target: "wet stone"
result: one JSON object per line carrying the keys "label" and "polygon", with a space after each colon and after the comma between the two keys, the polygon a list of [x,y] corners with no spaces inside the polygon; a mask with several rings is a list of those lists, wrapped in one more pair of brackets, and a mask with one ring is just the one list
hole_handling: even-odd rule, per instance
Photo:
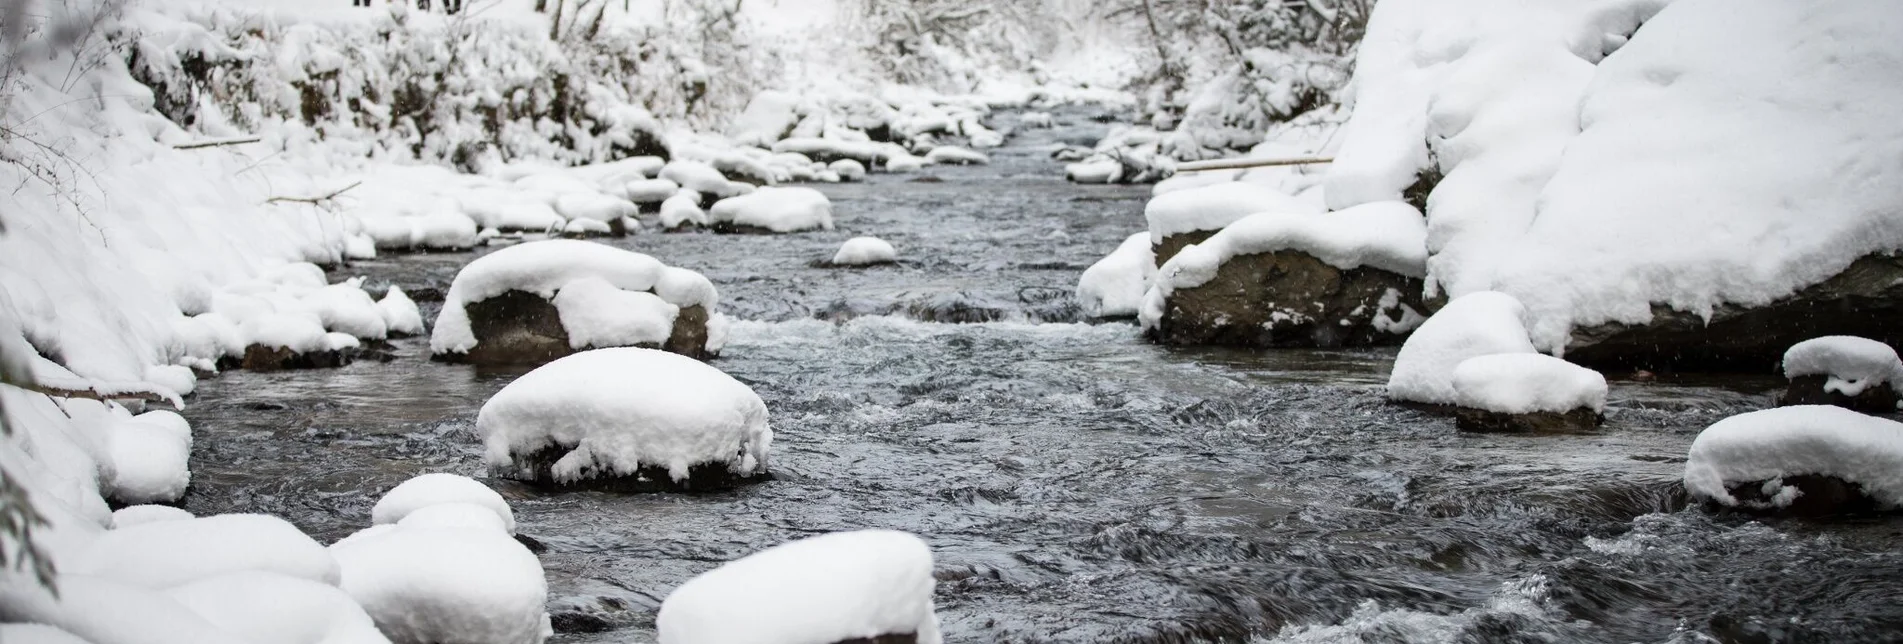
{"label": "wet stone", "polygon": [[243,356],[239,363],[239,367],[247,370],[264,371],[298,369],[331,368],[341,367],[351,363],[357,357],[358,349],[346,349],[300,353],[284,347],[270,347],[255,344],[247,346]]}
{"label": "wet stone", "polygon": [[685,479],[674,481],[665,467],[653,466],[640,467],[633,475],[598,477],[566,482],[557,482],[551,473],[552,465],[573,450],[574,445],[555,445],[531,452],[513,454],[513,465],[491,472],[494,477],[515,480],[551,491],[591,490],[618,493],[691,492],[714,492],[734,489],[771,479],[771,474],[763,472],[749,476],[735,475],[725,463],[708,463],[691,466]]}
{"label": "wet stone", "polygon": [[1892,414],[1898,411],[1899,398],[1895,390],[1887,383],[1879,383],[1866,387],[1860,394],[1853,396],[1824,389],[1829,377],[1819,375],[1792,378],[1785,392],[1780,395],[1777,402],[1778,406],[1811,405],[1832,405],[1872,414]]}
{"label": "wet stone", "polygon": [[[1222,265],[1213,279],[1200,286],[1175,290],[1166,301],[1162,318],[1151,337],[1162,344],[1258,347],[1333,347],[1399,345],[1407,334],[1386,332],[1382,327],[1404,319],[1403,306],[1424,313],[1419,296],[1423,288],[1421,280],[1370,267],[1343,270],[1297,250],[1237,256]],[[1393,305],[1381,306],[1385,297]]]}
{"label": "wet stone", "polygon": [[[490,365],[539,365],[579,351],[571,346],[568,335],[560,320],[559,310],[548,300],[530,292],[511,290],[501,295],[465,305],[477,344],[465,354],[438,354],[435,358],[443,361]],[[645,348],[656,348],[700,359],[714,357],[706,350],[708,314],[703,306],[681,307],[668,340],[659,346],[644,343]],[[590,346],[583,349],[602,348]]]}
{"label": "wet stone", "polygon": [[[1884,504],[1864,492],[1861,485],[1828,475],[1805,474],[1767,481],[1756,481],[1727,485],[1727,491],[1740,502],[1734,509],[1756,514],[1804,517],[1818,517],[1875,513],[1884,509]],[[1778,507],[1772,498],[1781,493],[1788,494],[1783,487],[1795,487],[1798,493],[1786,506]]]}
{"label": "wet stone", "polygon": [[1459,407],[1454,410],[1457,428],[1466,431],[1489,433],[1561,433],[1590,431],[1597,428],[1603,421],[1603,415],[1589,408],[1582,408],[1563,413],[1551,412],[1538,412],[1515,414],[1463,407]]}

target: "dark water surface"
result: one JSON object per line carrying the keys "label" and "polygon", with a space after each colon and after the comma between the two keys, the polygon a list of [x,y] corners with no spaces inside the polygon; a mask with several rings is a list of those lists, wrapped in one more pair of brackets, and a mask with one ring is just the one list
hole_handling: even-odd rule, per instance
{"label": "dark water surface", "polygon": [[[720,368],[753,386],[772,410],[774,481],[720,494],[545,494],[499,481],[525,533],[545,543],[552,610],[570,624],[610,630],[558,635],[556,642],[651,642],[653,612],[672,587],[717,564],[793,538],[872,526],[912,531],[931,543],[938,559],[938,613],[949,642],[1835,642],[1903,640],[1903,522],[1886,518],[1830,522],[1762,521],[1686,508],[1677,481],[1690,439],[1718,418],[1767,406],[1776,379],[1735,377],[1614,383],[1606,428],[1590,434],[1532,437],[1459,434],[1450,419],[1384,402],[1381,389],[1394,351],[1184,351],[1146,345],[1130,323],[1079,324],[1069,298],[1079,272],[1141,227],[1147,188],[1069,186],[1046,154],[1056,138],[1088,138],[1088,119],[1066,113],[1061,129],[1024,132],[986,166],[939,169],[820,189],[833,197],[838,231],[782,236],[647,233],[612,242],[709,275],[736,324]],[[187,508],[197,513],[259,511],[283,515],[327,543],[364,526],[380,493],[414,474],[443,470],[485,478],[473,425],[479,406],[515,375],[429,362],[424,339],[397,341],[394,360],[319,371],[227,374],[205,382],[187,413],[199,433]],[[443,288],[472,253],[383,258],[342,272],[408,288]],[[894,243],[902,264],[859,271],[816,268],[847,237],[870,234]]]}

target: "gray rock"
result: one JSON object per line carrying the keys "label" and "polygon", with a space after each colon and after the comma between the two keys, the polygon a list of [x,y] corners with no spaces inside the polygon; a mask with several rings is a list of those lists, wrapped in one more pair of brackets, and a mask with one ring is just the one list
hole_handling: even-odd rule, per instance
{"label": "gray rock", "polygon": [[[450,362],[463,362],[486,365],[540,365],[579,351],[571,347],[568,336],[560,321],[559,310],[549,301],[534,293],[512,290],[501,295],[465,305],[477,344],[466,354],[436,354],[435,359]],[[642,345],[705,360],[714,356],[706,350],[708,313],[702,306],[681,307],[668,340],[659,346],[648,344]],[[582,349],[605,348],[589,346]]]}
{"label": "gray rock", "polygon": [[1867,387],[1857,396],[1848,396],[1838,392],[1826,391],[1824,386],[1828,380],[1827,376],[1815,375],[1792,378],[1785,392],[1780,395],[1777,402],[1778,406],[1811,405],[1832,405],[1872,414],[1892,414],[1897,412],[1899,398],[1895,390],[1887,383],[1878,383]]}
{"label": "gray rock", "polygon": [[[1164,344],[1260,347],[1326,347],[1396,345],[1404,341],[1406,333],[1392,333],[1379,327],[1404,320],[1406,307],[1425,315],[1419,295],[1424,287],[1421,280],[1370,267],[1342,270],[1296,250],[1238,256],[1223,264],[1213,279],[1199,287],[1176,289],[1166,301],[1161,321],[1151,332],[1152,339]],[[1392,306],[1381,305],[1386,297]]]}
{"label": "gray rock", "polygon": [[1456,425],[1460,430],[1488,433],[1563,433],[1589,431],[1598,427],[1604,421],[1601,414],[1589,408],[1576,409],[1565,413],[1541,412],[1513,414],[1457,406],[1455,410]]}

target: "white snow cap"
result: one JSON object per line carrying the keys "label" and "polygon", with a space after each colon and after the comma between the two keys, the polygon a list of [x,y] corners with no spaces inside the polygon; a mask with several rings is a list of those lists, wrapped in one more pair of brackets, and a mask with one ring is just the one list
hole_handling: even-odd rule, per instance
{"label": "white snow cap", "polygon": [[1159,243],[1167,236],[1190,232],[1219,230],[1247,216],[1258,213],[1292,214],[1319,214],[1323,209],[1268,186],[1242,182],[1226,182],[1158,194],[1145,205],[1145,214],[1152,243]]}
{"label": "white snow cap", "polygon": [[372,509],[372,522],[379,525],[399,522],[413,512],[432,506],[443,504],[472,504],[486,508],[502,521],[505,531],[513,535],[515,523],[511,508],[503,498],[491,488],[469,477],[447,473],[429,473],[414,477],[397,486],[384,495]]}
{"label": "white snow cap", "polygon": [[250,641],[219,628],[161,590],[105,578],[62,571],[58,583],[58,599],[52,598],[42,586],[31,583],[0,584],[0,604],[8,619],[49,625],[77,636],[83,641],[104,644],[242,644]]}
{"label": "white snow cap", "polygon": [[670,337],[673,325],[679,314],[679,307],[652,293],[641,291],[625,291],[598,277],[582,277],[570,282],[562,288],[552,300],[573,349],[662,344]]}
{"label": "white snow cap", "polygon": [[124,528],[142,524],[163,521],[185,520],[195,518],[190,512],[174,507],[162,505],[133,505],[113,511],[111,527],[115,529]]}
{"label": "white snow cap", "polygon": [[398,642],[463,642],[477,644],[539,644],[551,633],[544,609],[548,589],[539,560],[522,545],[505,533],[495,530],[401,525],[377,525],[352,535],[330,547],[343,572],[340,587],[366,611],[381,632]]}
{"label": "white snow cap", "polygon": [[386,644],[390,641],[379,632],[371,619],[351,597],[335,586],[270,572],[244,571],[212,577],[170,589],[167,594],[217,627],[253,642],[279,644]]}
{"label": "white snow cap", "polygon": [[1524,307],[1511,296],[1494,292],[1477,292],[1453,299],[1431,316],[1406,340],[1396,358],[1387,386],[1389,399],[1434,404],[1458,404],[1459,395],[1454,383],[1456,367],[1468,359],[1478,356],[1508,353],[1536,353],[1523,324]]}
{"label": "white snow cap", "polygon": [[182,498],[190,481],[189,461],[192,439],[189,423],[181,416],[171,411],[159,410],[145,413],[111,425],[107,433],[106,439],[112,474],[105,487],[110,497],[123,503],[138,504],[172,502]]}
{"label": "white snow cap", "polygon": [[833,265],[865,265],[896,262],[896,251],[891,244],[879,238],[862,236],[853,238],[843,243],[831,260]]}
{"label": "white snow cap", "polygon": [[665,179],[645,179],[632,182],[626,185],[625,190],[627,198],[634,203],[656,203],[661,202],[679,193],[680,189],[679,185],[672,181]]}
{"label": "white snow cap", "polygon": [[702,162],[683,160],[676,160],[668,163],[659,176],[674,182],[683,188],[718,197],[728,197],[740,194],[739,189],[722,174],[712,166]]}
{"label": "white snow cap", "polygon": [[554,464],[552,474],[558,482],[572,482],[596,477],[633,475],[642,466],[664,467],[675,481],[686,479],[692,465],[722,463],[737,475],[748,476],[765,470],[771,434],[764,402],[744,384],[702,362],[668,352],[639,348],[615,348],[587,351],[560,358],[523,375],[492,397],[480,411],[476,425],[487,446],[486,461],[494,469],[505,473],[514,469],[514,456],[558,445],[574,448]]}
{"label": "white snow cap", "polygon": [[827,165],[828,169],[834,172],[844,181],[850,182],[863,180],[866,174],[865,166],[857,160],[849,159],[838,159]]}
{"label": "white snow cap", "polygon": [[707,216],[699,205],[701,198],[699,194],[689,190],[684,190],[662,201],[659,215],[662,228],[673,229],[688,224],[705,226],[709,223]]}
{"label": "white snow cap", "polygon": [[1583,408],[1603,412],[1608,390],[1604,377],[1597,372],[1548,355],[1533,353],[1505,353],[1472,357],[1460,362],[1453,372],[1453,384],[1457,394],[1456,404],[1462,407],[1511,414],[1524,414],[1536,412],[1564,413]]}
{"label": "white snow cap", "polygon": [[420,334],[425,330],[419,307],[406,293],[393,284],[382,299],[376,303],[390,333],[413,335]]}
{"label": "white snow cap", "polygon": [[989,162],[988,156],[979,152],[955,146],[937,146],[930,151],[924,156],[927,162],[935,164],[945,164],[962,165],[985,164]]}
{"label": "white snow cap", "polygon": [[1807,376],[1826,376],[1824,390],[1848,396],[1858,396],[1868,387],[1889,383],[1895,386],[1903,383],[1903,364],[1894,348],[1874,340],[1852,336],[1826,336],[1799,342],[1788,349],[1783,358],[1782,367],[1786,379]]}
{"label": "white snow cap", "polygon": [[656,621],[660,644],[822,644],[881,635],[916,633],[919,644],[938,644],[941,640],[933,605],[933,566],[930,548],[914,535],[885,529],[828,534],[783,544],[728,563],[692,579],[673,591],[662,604]]}
{"label": "white snow cap", "polygon": [[[1727,418],[1705,429],[1691,444],[1684,476],[1684,486],[1696,498],[1709,499],[1727,506],[1737,506],[1740,502],[1725,489],[1728,484],[1768,481],[1799,475],[1826,475],[1862,485],[1863,492],[1891,507],[1903,505],[1903,424],[1833,406],[1801,405],[1758,411]],[[1765,490],[1777,506],[1786,506],[1795,499],[1796,489],[1778,486],[1782,489]]]}
{"label": "white snow cap", "polygon": [[1085,270],[1080,277],[1075,296],[1085,315],[1096,317],[1136,316],[1149,283],[1156,271],[1150,233],[1136,233],[1127,238],[1117,249]]}
{"label": "white snow cap", "polygon": [[152,588],[166,588],[227,573],[248,570],[271,571],[327,584],[338,583],[338,566],[324,547],[281,518],[252,514],[229,514],[200,518],[143,523],[104,532],[73,559],[62,562],[62,572],[103,577]]}
{"label": "white snow cap", "polygon": [[831,230],[833,226],[830,200],[817,190],[801,187],[768,187],[759,189],[749,194],[723,199],[715,203],[709,212],[711,222],[750,226],[778,233],[783,233],[817,229]]}
{"label": "white snow cap", "polygon": [[504,518],[496,514],[491,508],[468,502],[450,502],[425,506],[409,513],[395,523],[402,527],[483,529],[512,534],[512,526],[506,523]]}
{"label": "white snow cap", "polygon": [[[574,283],[591,278],[621,291],[639,292],[653,289],[665,303],[678,307],[701,305],[711,312],[718,298],[710,283],[704,289],[665,288],[661,285],[691,281],[684,269],[671,269],[649,256],[596,243],[577,240],[545,240],[515,245],[476,259],[460,271],[452,283],[432,333],[431,348],[434,353],[463,353],[477,345],[465,306],[517,289],[551,299]],[[604,328],[591,327],[590,338],[596,339],[619,335],[624,328],[651,329],[658,325],[671,328],[674,316],[668,315],[664,321],[646,317],[630,318]],[[595,303],[610,307],[583,296],[573,296],[571,304],[578,316]],[[565,325],[570,315],[563,313]]]}

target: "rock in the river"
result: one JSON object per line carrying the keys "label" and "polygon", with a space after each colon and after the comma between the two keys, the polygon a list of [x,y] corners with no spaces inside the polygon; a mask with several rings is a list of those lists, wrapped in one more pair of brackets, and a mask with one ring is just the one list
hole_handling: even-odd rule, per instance
{"label": "rock in the river", "polygon": [[1527,354],[1536,353],[1525,326],[1523,305],[1512,296],[1495,292],[1477,292],[1453,299],[1421,324],[1405,342],[1395,360],[1387,386],[1388,396],[1392,400],[1435,405],[1454,405],[1460,400],[1455,385],[1455,371],[1464,361],[1479,356],[1510,353]]}
{"label": "rock in the river", "polygon": [[1690,495],[1717,506],[1756,512],[1810,516],[1894,510],[1903,505],[1903,423],[1869,416],[1835,406],[1811,405],[1783,407],[1732,416],[1705,429],[1691,444],[1683,482]]}
{"label": "rock in the river", "polygon": [[815,189],[799,187],[766,187],[749,194],[726,198],[715,203],[708,213],[712,227],[718,232],[767,233],[785,233],[812,230],[831,230],[833,226],[830,199]]}
{"label": "rock in the river", "polygon": [[725,564],[677,587],[662,604],[656,622],[660,644],[937,644],[942,641],[933,607],[933,561],[929,547],[914,535],[885,529],[828,534],[783,544]]}
{"label": "rock in the river", "polygon": [[1463,430],[1488,432],[1544,432],[1589,430],[1600,424],[1608,390],[1604,377],[1599,373],[1554,357],[1536,353],[1503,353],[1472,357],[1461,362],[1454,370],[1453,384],[1457,394],[1456,425]]}
{"label": "rock in the river", "polygon": [[1266,212],[1286,214],[1320,214],[1322,209],[1317,205],[1297,199],[1269,186],[1244,182],[1228,182],[1164,193],[1150,200],[1144,208],[1157,265],[1165,263],[1187,246],[1203,242],[1223,228],[1249,215]]}
{"label": "rock in the river", "polygon": [[545,610],[547,587],[542,567],[534,554],[503,531],[485,528],[464,528],[385,524],[362,530],[329,547],[343,573],[340,587],[362,606],[382,633],[398,644],[428,644],[450,642],[473,644],[540,644],[552,631]]}
{"label": "rock in the river", "polygon": [[1424,226],[1417,210],[1401,202],[1383,202],[1325,215],[1262,213],[1239,220],[1205,242],[1183,250],[1160,268],[1138,316],[1149,336],[1165,344],[1275,347],[1328,347],[1397,344],[1417,325],[1425,308],[1420,299],[1425,258]]}
{"label": "rock in the river", "polygon": [[835,266],[863,266],[894,263],[896,259],[896,251],[890,243],[875,237],[855,237],[843,243],[829,263]]}
{"label": "rock in the river", "polygon": [[665,266],[648,256],[585,241],[549,240],[516,245],[474,260],[456,276],[433,330],[431,346],[436,359],[484,364],[538,364],[592,347],[651,346],[694,357],[711,357],[720,347],[708,326],[716,323],[717,292],[706,278],[692,271]]}
{"label": "rock in the river", "polygon": [[771,434],[765,404],[750,388],[711,366],[674,354],[637,347],[586,351],[551,362],[515,380],[484,404],[476,423],[487,447],[485,460],[497,476],[547,484],[629,490],[723,488],[764,476]]}
{"label": "rock in the river", "polygon": [[1084,271],[1080,278],[1074,297],[1086,317],[1096,318],[1135,317],[1150,282],[1156,271],[1149,233],[1136,233],[1128,238],[1113,252]]}
{"label": "rock in the river", "polygon": [[1794,345],[1785,353],[1782,366],[1789,383],[1787,390],[1779,399],[1779,405],[1829,404],[1871,413],[1895,413],[1900,399],[1896,388],[1903,385],[1903,363],[1892,346],[1873,340],[1852,336],[1827,336],[1808,340]]}

